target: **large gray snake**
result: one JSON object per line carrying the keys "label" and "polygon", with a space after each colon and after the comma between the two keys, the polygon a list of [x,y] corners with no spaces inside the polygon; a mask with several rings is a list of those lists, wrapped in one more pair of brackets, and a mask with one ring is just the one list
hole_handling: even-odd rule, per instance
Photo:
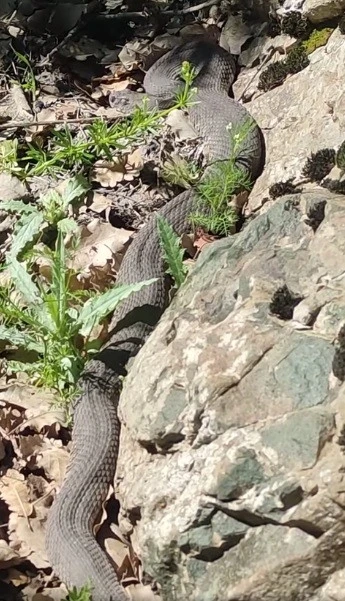
{"label": "large gray snake", "polygon": [[[105,553],[97,543],[93,533],[93,526],[115,473],[119,441],[119,424],[117,412],[122,376],[126,374],[126,365],[129,359],[137,353],[158,321],[168,303],[162,255],[158,235],[155,214],[140,231],[126,253],[118,275],[118,283],[127,284],[158,277],[157,282],[142,289],[120,304],[113,317],[113,327],[109,341],[96,358],[88,363],[81,381],[82,392],[75,405],[71,460],[64,482],[49,513],[46,540],[48,556],[55,571],[67,585],[80,587],[90,581],[93,588],[93,601],[128,601],[128,597],[118,580],[114,568]],[[228,159],[231,151],[231,137],[227,128],[230,123],[237,126],[247,121],[249,114],[242,105],[227,95],[234,78],[234,62],[230,54],[213,43],[197,39],[170,50],[153,65],[145,76],[144,87],[150,99],[164,106],[172,100],[181,81],[179,76],[182,61],[188,61],[195,67],[197,74],[194,84],[197,90],[195,101],[188,111],[188,117],[196,132],[204,139],[206,156],[211,161]],[[261,132],[256,124],[247,136],[237,160],[238,165],[254,180],[261,170],[264,151]],[[193,190],[186,190],[170,201],[159,213],[169,221],[178,236],[190,229],[189,217],[193,201]]]}

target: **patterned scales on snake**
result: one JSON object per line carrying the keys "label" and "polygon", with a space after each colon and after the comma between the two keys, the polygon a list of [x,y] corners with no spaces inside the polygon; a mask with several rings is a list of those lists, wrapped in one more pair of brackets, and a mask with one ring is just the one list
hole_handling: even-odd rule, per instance
{"label": "patterned scales on snake", "polygon": [[[167,306],[167,293],[164,278],[164,269],[157,231],[156,220],[154,215],[139,232],[127,251],[118,275],[118,282],[128,284],[158,277],[157,282],[132,295],[119,306],[114,315],[110,340],[96,358],[88,363],[80,383],[82,392],[75,405],[71,460],[63,485],[49,513],[46,540],[48,556],[56,573],[67,585],[80,587],[90,582],[93,588],[93,601],[128,601],[128,597],[118,580],[112,564],[96,541],[93,532],[93,526],[114,477],[119,443],[119,426],[117,410],[121,387],[121,376],[125,375],[127,361],[138,352]],[[227,127],[230,123],[236,126],[247,121],[250,116],[243,106],[227,95],[234,78],[234,62],[230,54],[211,42],[196,40],[182,45],[168,52],[153,65],[145,76],[144,87],[152,102],[165,106],[172,101],[181,81],[179,76],[182,61],[189,61],[196,69],[197,75],[194,84],[197,89],[196,102],[188,109],[189,119],[197,134],[203,137],[209,161],[230,157],[231,141]],[[245,140],[237,162],[254,180],[259,174],[263,164],[264,147],[260,130],[256,124]],[[158,212],[170,222],[178,235],[188,230],[188,217],[193,203],[193,191],[189,190],[180,194]]]}

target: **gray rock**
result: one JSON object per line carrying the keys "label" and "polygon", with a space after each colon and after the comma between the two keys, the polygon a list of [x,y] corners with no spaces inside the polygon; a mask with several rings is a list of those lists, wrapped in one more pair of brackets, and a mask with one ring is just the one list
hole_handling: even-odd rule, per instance
{"label": "gray rock", "polygon": [[[122,506],[121,524],[133,540],[147,573],[160,584],[163,601],[267,601],[325,600],[324,586],[332,587],[332,577],[343,568],[345,557],[345,532],[343,527],[345,500],[345,456],[342,449],[345,424],[345,370],[341,342],[334,344],[345,315],[344,266],[345,244],[345,197],[319,189],[280,199],[264,213],[251,221],[241,233],[216,243],[206,249],[149,340],[135,360],[121,397],[122,437],[116,487]],[[294,318],[301,303],[311,308],[308,328],[296,330]],[[310,227],[307,216],[319,213],[318,226]]]}
{"label": "gray rock", "polygon": [[345,93],[338,81],[345,79],[345,37],[336,29],[328,41],[327,45],[316,50],[309,56],[310,65],[302,71],[287,78],[284,84],[265,93],[258,93],[257,85],[259,74],[257,68],[242,70],[235,87],[235,97],[239,97],[248,85],[246,95],[250,98],[257,94],[246,106],[263,130],[266,143],[266,165],[263,173],[256,183],[249,200],[248,212],[258,209],[268,195],[269,187],[274,184],[291,178],[296,182],[301,181],[303,167],[307,159],[312,153],[324,148],[338,148],[344,139],[345,123]]}
{"label": "gray rock", "polygon": [[329,20],[342,15],[345,8],[345,0],[305,0],[303,7],[303,14],[313,23],[319,23],[323,21]]}

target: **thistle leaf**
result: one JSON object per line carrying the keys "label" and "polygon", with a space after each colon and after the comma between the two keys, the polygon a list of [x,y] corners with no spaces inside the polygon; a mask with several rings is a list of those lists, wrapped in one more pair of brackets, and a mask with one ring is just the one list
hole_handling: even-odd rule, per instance
{"label": "thistle leaf", "polygon": [[163,251],[163,257],[167,265],[167,272],[173,277],[176,287],[179,288],[185,279],[187,273],[187,269],[183,262],[184,250],[180,244],[180,238],[177,236],[172,227],[166,220],[159,215],[157,215],[157,222],[160,244]]}
{"label": "thistle leaf", "polygon": [[10,200],[8,201],[1,201],[0,206],[1,209],[10,213],[14,213],[18,215],[21,214],[38,213],[36,206],[24,202],[19,200]]}
{"label": "thistle leaf", "polygon": [[100,296],[88,299],[81,309],[76,325],[78,326],[79,332],[82,336],[88,336],[95,324],[102,320],[108,314],[113,311],[120,302],[128,297],[134,292],[138,292],[144,287],[153,283],[158,280],[156,278],[134,284],[117,286],[107,291]]}
{"label": "thistle leaf", "polygon": [[14,345],[25,349],[29,351],[35,351],[39,353],[44,353],[44,345],[38,342],[29,334],[21,331],[14,327],[8,327],[4,325],[0,325],[0,340],[7,341]]}
{"label": "thistle leaf", "polygon": [[14,234],[11,249],[8,255],[10,261],[14,258],[26,247],[28,243],[32,242],[37,235],[39,234],[41,226],[44,220],[43,213],[38,212],[34,214],[32,213],[24,215],[17,224]]}
{"label": "thistle leaf", "polygon": [[63,193],[62,194],[62,204],[65,210],[74,200],[77,199],[89,190],[90,186],[87,180],[82,175],[78,175],[73,178],[69,180]]}
{"label": "thistle leaf", "polygon": [[32,280],[30,276],[24,267],[23,264],[19,263],[15,257],[11,257],[11,260],[8,267],[10,275],[18,291],[23,297],[29,306],[42,305],[42,300],[38,289]]}

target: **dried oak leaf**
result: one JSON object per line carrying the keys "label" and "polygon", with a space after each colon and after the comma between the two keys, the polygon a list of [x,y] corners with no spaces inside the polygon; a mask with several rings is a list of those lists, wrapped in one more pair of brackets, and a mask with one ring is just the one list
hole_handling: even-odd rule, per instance
{"label": "dried oak leaf", "polygon": [[45,443],[44,448],[41,449],[37,455],[37,468],[43,468],[46,478],[56,483],[59,488],[62,483],[67,467],[69,461],[70,455],[66,447],[62,446],[62,442],[58,440],[53,440],[49,439],[44,441]]}
{"label": "dried oak leaf", "polygon": [[22,474],[16,470],[12,469],[8,469],[5,475],[0,478],[0,498],[6,502],[11,512],[15,513],[18,516],[27,518],[33,514],[33,507],[32,503],[29,499],[29,492],[26,480]]}
{"label": "dried oak leaf", "polygon": [[113,204],[112,199],[102,194],[95,192],[94,191],[93,196],[92,203],[90,204],[89,209],[94,212],[100,214],[104,212],[106,212],[110,210]]}
{"label": "dried oak leaf", "polygon": [[2,403],[0,401],[0,428],[8,434],[10,434],[12,430],[18,426],[22,418],[23,412],[18,409],[8,405],[1,406]]}
{"label": "dried oak leaf", "polygon": [[13,550],[5,540],[0,540],[0,570],[13,566],[21,562],[19,555]]}
{"label": "dried oak leaf", "polygon": [[123,181],[126,172],[125,165],[127,160],[123,157],[115,157],[112,161],[108,161],[100,160],[95,162],[92,172],[92,180],[100,183],[103,187],[107,188],[111,188],[115,187],[118,183]]}
{"label": "dried oak leaf", "polygon": [[46,515],[27,520],[19,517],[14,513],[10,515],[9,524],[9,536],[11,547],[13,547],[22,558],[28,560],[38,568],[44,569],[49,567],[49,562],[46,555],[45,546],[45,529]]}
{"label": "dried oak leaf", "polygon": [[18,436],[18,449],[17,453],[22,459],[26,460],[26,466],[31,470],[35,471],[39,469],[43,469],[46,478],[60,486],[64,477],[69,459],[69,452],[67,448],[63,446],[62,441],[48,438],[42,435],[38,434],[34,435]]}
{"label": "dried oak leaf", "polygon": [[46,555],[45,544],[45,526],[48,510],[46,499],[52,486],[39,476],[35,476],[25,481],[26,486],[27,496],[34,498],[38,494],[42,495],[30,504],[32,512],[30,516],[25,517],[13,511],[10,515],[8,525],[8,529],[10,545],[22,558],[27,559],[38,568],[46,568],[50,566]]}
{"label": "dried oak leaf", "polygon": [[62,426],[66,426],[66,418],[63,411],[52,406],[55,399],[54,395],[45,390],[36,388],[27,384],[24,385],[18,382],[14,382],[7,385],[0,386],[0,401],[4,402],[9,405],[13,405],[19,409],[23,409],[23,420],[14,428],[17,434],[29,426],[33,429],[39,432],[44,428],[54,425],[58,430]]}
{"label": "dried oak leaf", "polygon": [[106,161],[100,160],[95,163],[92,175],[92,179],[98,182],[103,186],[107,188],[114,188],[119,182],[126,181],[131,181],[139,175],[144,163],[140,148],[137,148],[131,153],[121,156],[116,156],[110,161]]}
{"label": "dried oak leaf", "polygon": [[73,260],[73,266],[75,270],[81,272],[77,279],[83,278],[101,289],[105,289],[105,285],[109,284],[110,278],[118,270],[130,238],[132,236],[132,232],[128,230],[113,227],[110,223],[101,223],[96,219],[81,229],[81,240],[77,251]]}

